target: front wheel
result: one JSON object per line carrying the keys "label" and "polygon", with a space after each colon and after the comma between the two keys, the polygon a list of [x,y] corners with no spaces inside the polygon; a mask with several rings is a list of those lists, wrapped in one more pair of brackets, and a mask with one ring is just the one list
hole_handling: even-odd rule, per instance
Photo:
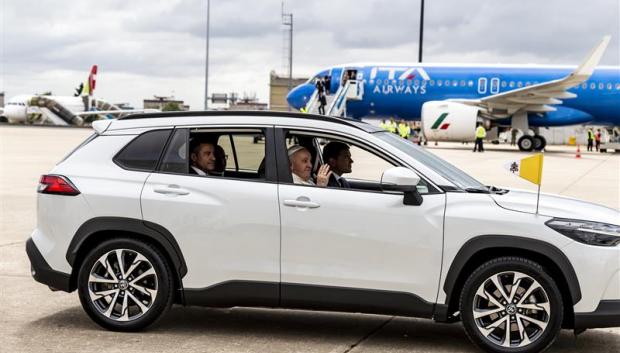
{"label": "front wheel", "polygon": [[551,345],[559,332],[563,318],[563,301],[558,288],[554,281],[539,264],[524,258],[514,257],[503,257],[486,262],[475,270],[466,281],[460,297],[460,310],[465,330],[471,341],[482,349],[491,352],[506,352],[517,353],[543,351]]}
{"label": "front wheel", "polygon": [[172,304],[173,288],[171,270],[164,257],[159,250],[149,244],[137,240],[124,238],[109,240],[97,246],[87,255],[82,264],[78,276],[78,290],[81,304],[90,317],[99,325],[110,330],[125,331],[134,331],[142,329],[158,320]]}

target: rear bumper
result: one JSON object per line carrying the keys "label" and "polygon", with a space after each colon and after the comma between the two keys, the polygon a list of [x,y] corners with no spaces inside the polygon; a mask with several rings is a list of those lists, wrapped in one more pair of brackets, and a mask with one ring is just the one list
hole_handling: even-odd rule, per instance
{"label": "rear bumper", "polygon": [[68,292],[72,292],[71,283],[71,278],[70,274],[63,273],[52,269],[45,260],[36,246],[31,237],[26,243],[26,251],[31,263],[31,273],[34,279],[39,282],[49,286],[52,289],[60,290]]}
{"label": "rear bumper", "polygon": [[586,313],[575,313],[575,328],[578,329],[597,328],[610,327],[620,327],[620,300],[604,300],[599,303],[597,308],[594,312]]}

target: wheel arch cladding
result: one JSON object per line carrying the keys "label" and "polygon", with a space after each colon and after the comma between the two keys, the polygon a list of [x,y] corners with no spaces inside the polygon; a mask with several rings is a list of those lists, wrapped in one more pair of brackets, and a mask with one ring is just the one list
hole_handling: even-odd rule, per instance
{"label": "wheel arch cladding", "polygon": [[75,264],[80,264],[90,249],[100,242],[109,239],[109,235],[127,237],[149,242],[160,248],[173,269],[175,284],[178,289],[182,289],[182,279],[187,272],[186,264],[182,253],[176,241],[171,233],[163,227],[154,223],[131,218],[113,217],[98,217],[89,220],[82,225],[76,232],[67,250],[66,257],[68,263],[72,266],[71,283],[72,290],[77,287],[77,269]]}
{"label": "wheel arch cladding", "polygon": [[[547,270],[560,289],[565,303],[575,304],[581,300],[581,291],[576,274],[568,258],[556,247],[546,242],[534,239],[514,236],[484,235],[473,238],[466,242],[458,252],[449,268],[443,287],[446,297],[445,303],[448,307],[447,315],[458,310],[458,303],[459,293],[458,289],[462,287],[469,276],[477,267],[494,258],[505,256],[521,256],[537,262]],[[565,325],[569,328],[572,324],[572,305],[565,305]]]}

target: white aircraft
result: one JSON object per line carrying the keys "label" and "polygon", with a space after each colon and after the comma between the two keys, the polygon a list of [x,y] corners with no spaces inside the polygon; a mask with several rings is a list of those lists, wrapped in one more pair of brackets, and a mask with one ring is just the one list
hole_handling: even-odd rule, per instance
{"label": "white aircraft", "polygon": [[89,74],[88,79],[77,88],[75,96],[31,95],[20,95],[13,97],[6,102],[3,112],[0,112],[0,121],[12,123],[46,124],[61,125],[83,125],[85,116],[92,120],[117,118],[124,115],[141,112],[156,111],[152,109],[137,109],[127,110],[93,97],[96,81],[97,65],[93,65]]}

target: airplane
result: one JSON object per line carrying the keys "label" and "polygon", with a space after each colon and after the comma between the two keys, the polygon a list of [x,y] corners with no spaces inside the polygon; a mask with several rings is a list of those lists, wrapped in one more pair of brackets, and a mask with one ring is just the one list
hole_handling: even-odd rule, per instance
{"label": "airplane", "polygon": [[413,63],[363,63],[339,65],[322,70],[305,83],[294,88],[286,97],[290,106],[303,111],[314,112],[318,106],[315,82],[320,78],[326,79],[330,86],[326,89],[328,101],[326,115],[341,115],[353,118],[421,120],[423,133],[428,141],[473,141],[477,122],[482,122],[487,129],[513,127],[525,133],[516,143],[521,151],[542,150],[546,144],[544,137],[539,134],[539,128],[583,124],[594,124],[620,126],[620,66],[597,66],[610,40],[606,35],[578,67],[571,66],[527,65],[464,65]]}
{"label": "airplane", "polygon": [[151,109],[138,109],[126,110],[104,101],[93,97],[96,84],[98,65],[93,65],[86,80],[77,88],[74,96],[34,95],[18,95],[11,98],[5,104],[4,111],[0,113],[0,122],[17,123],[37,123],[59,125],[83,125],[85,120],[110,119],[133,113],[158,111]]}

